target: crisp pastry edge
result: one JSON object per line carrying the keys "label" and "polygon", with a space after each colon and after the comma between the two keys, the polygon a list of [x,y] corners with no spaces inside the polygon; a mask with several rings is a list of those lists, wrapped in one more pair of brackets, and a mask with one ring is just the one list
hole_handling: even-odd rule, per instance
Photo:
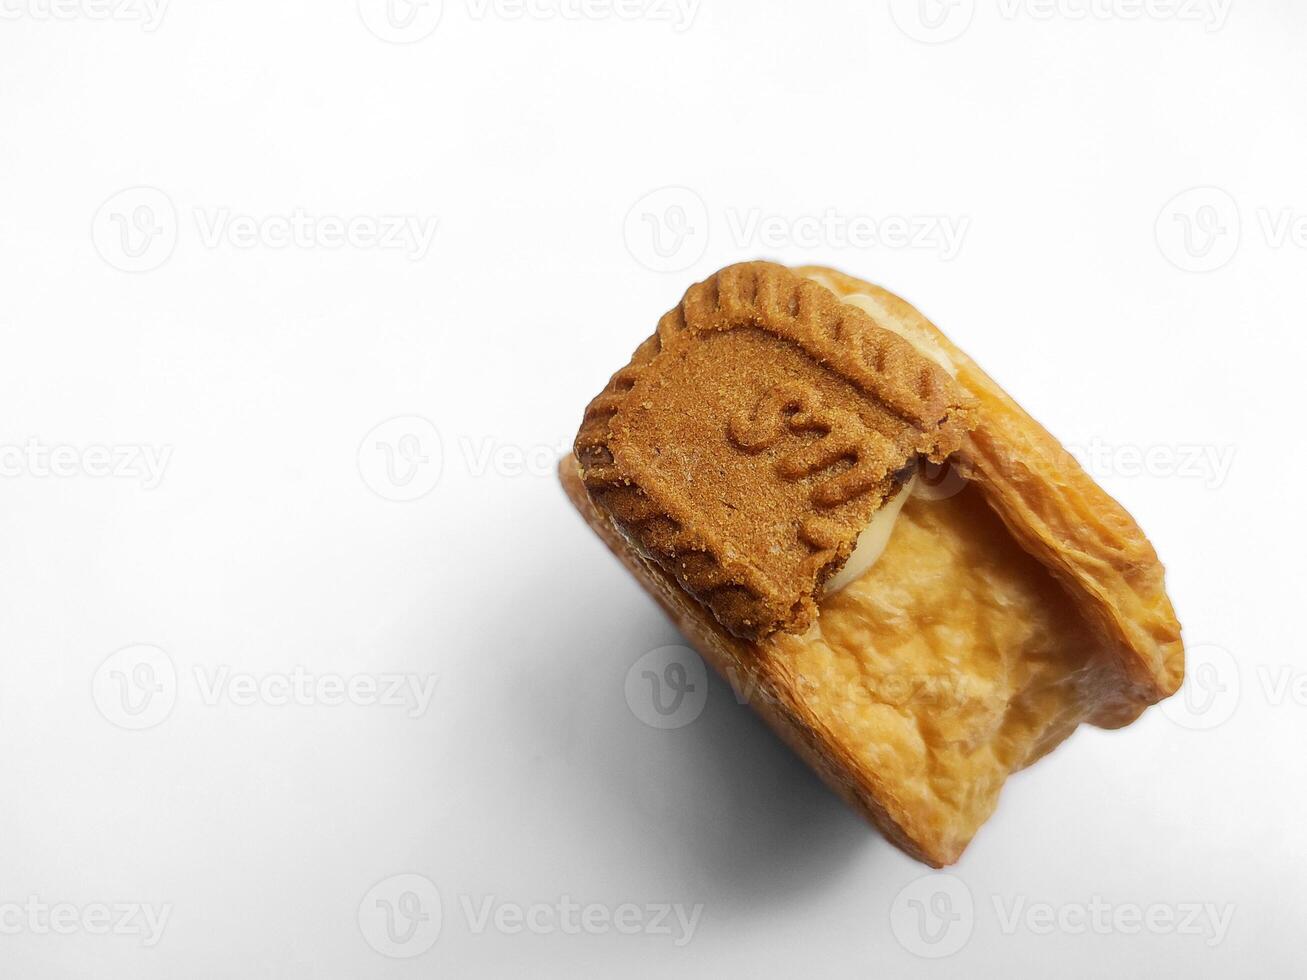
{"label": "crisp pastry edge", "polygon": [[799,274],[817,279],[842,298],[856,293],[874,296],[891,328],[943,349],[954,367],[955,379],[976,403],[973,427],[957,456],[964,475],[976,484],[1020,546],[1044,565],[1058,579],[1089,622],[1094,623],[1115,652],[1131,687],[1116,716],[1099,715],[1090,720],[1101,727],[1116,727],[1132,722],[1145,707],[1176,693],[1184,677],[1184,651],[1180,625],[1165,589],[1164,570],[1156,552],[1132,516],[1089,475],[1071,454],[961,349],[909,302],[883,288],[826,267],[810,266],[794,269]]}

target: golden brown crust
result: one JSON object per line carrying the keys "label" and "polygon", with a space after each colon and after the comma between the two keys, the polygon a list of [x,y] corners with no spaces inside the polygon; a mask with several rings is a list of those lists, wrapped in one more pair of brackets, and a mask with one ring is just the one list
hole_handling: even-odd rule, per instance
{"label": "golden brown crust", "polygon": [[589,494],[625,534],[738,636],[758,640],[778,630],[803,631],[813,622],[820,585],[846,561],[862,529],[922,455],[940,462],[959,445],[967,423],[965,400],[946,372],[893,332],[880,328],[863,312],[839,302],[830,291],[779,266],[758,262],[728,267],[690,290],[588,408],[575,446]]}
{"label": "golden brown crust", "polygon": [[864,295],[873,299],[878,316],[889,328],[943,349],[953,366],[955,378],[977,405],[975,421],[959,455],[967,476],[981,485],[988,501],[1023,548],[1046,565],[1117,652],[1133,690],[1133,707],[1115,721],[1125,725],[1145,706],[1176,692],[1183,678],[1184,660],[1180,626],[1165,590],[1164,570],[1152,545],[1128,512],[1092,479],[1066,449],[994,382],[973,360],[910,304],[885,289],[821,266],[797,269],[844,297]]}

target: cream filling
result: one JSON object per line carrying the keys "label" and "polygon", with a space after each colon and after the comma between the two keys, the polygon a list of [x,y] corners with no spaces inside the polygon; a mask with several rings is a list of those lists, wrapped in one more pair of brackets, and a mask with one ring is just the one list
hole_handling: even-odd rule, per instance
{"label": "cream filling", "polygon": [[854,549],[845,565],[826,583],[824,593],[828,595],[838,591],[859,578],[877,562],[885,550],[891,537],[898,516],[907,500],[914,491],[917,480],[915,473],[911,480],[901,488],[898,494],[874,514],[868,526],[860,533]]}
{"label": "cream filling", "polygon": [[[899,514],[907,500],[915,490],[917,479],[916,474],[889,503],[882,507],[872,518],[870,523],[860,534],[854,549],[845,565],[825,585],[824,594],[829,595],[839,591],[858,579],[876,564],[888,545]],[[915,331],[910,334],[895,318],[879,299],[867,293],[840,294],[826,277],[816,273],[808,278],[829,289],[843,302],[863,310],[880,326],[897,334],[910,343],[923,355],[938,364],[952,376],[956,376],[956,367],[947,353],[933,338]]]}

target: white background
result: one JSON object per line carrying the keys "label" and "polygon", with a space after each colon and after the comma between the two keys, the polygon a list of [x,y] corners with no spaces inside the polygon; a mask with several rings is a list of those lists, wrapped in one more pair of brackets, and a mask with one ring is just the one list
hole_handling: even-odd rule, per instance
{"label": "white background", "polygon": [[[98,20],[95,0],[49,12],[49,0],[5,0],[0,29],[0,904],[0,976],[19,978],[602,976],[1286,976],[1300,966],[1307,844],[1302,783],[1307,693],[1297,620],[1304,592],[1301,426],[1307,10],[1289,0],[971,4],[701,0],[690,19],[648,2],[516,8],[467,0],[420,8],[406,31],[369,0],[192,1]],[[886,284],[918,304],[1068,444],[1098,457],[1091,470],[1137,516],[1159,550],[1192,653],[1189,696],[1115,734],[1087,729],[1006,788],[997,812],[949,878],[929,877],[833,798],[714,677],[693,723],[655,729],[627,670],[680,637],[572,513],[552,473],[586,403],[687,286],[727,262],[757,257],[831,264]],[[333,696],[331,685],[390,674],[435,688],[426,710]],[[366,237],[369,219],[437,220],[430,247],[382,248]],[[142,902],[167,917],[160,936],[104,923],[100,907]],[[692,934],[659,932],[646,905],[703,905]],[[311,704],[278,704],[278,676],[309,678]],[[591,929],[564,929],[563,899],[594,907]],[[1182,930],[1189,902],[1233,913],[1219,932],[1204,912]],[[277,237],[295,214],[318,223],[296,242]],[[139,464],[115,477],[92,446]],[[161,481],[139,467],[146,451],[167,454]],[[536,906],[536,930],[512,931],[514,910]],[[1107,906],[1106,927],[1076,926],[1094,902]],[[242,695],[237,674],[264,682],[264,694]]]}

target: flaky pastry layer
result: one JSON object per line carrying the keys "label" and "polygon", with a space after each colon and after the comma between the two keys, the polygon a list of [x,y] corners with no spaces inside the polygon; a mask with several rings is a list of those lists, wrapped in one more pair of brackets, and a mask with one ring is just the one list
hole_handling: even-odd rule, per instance
{"label": "flaky pastry layer", "polygon": [[1153,547],[1129,513],[1091,478],[1069,452],[939,329],[909,303],[885,289],[822,266],[795,269],[870,313],[879,323],[945,356],[955,380],[977,404],[972,429],[956,459],[967,476],[979,485],[985,497],[1023,548],[1037,558],[1060,580],[1076,603],[1116,652],[1132,689],[1130,700],[1139,706],[1116,719],[1116,724],[1127,724],[1145,706],[1176,692],[1183,678],[1184,662],[1180,625],[1165,589],[1164,569]]}

